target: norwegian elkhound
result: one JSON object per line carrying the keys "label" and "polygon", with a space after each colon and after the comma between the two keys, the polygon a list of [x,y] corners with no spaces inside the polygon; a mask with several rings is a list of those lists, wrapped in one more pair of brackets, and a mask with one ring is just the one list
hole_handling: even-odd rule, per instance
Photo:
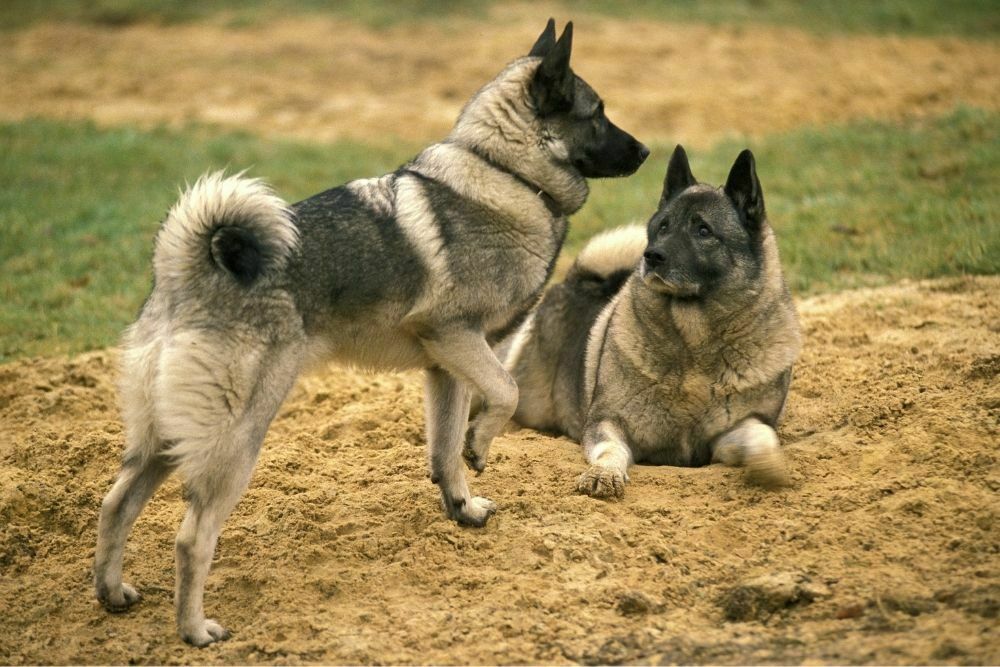
{"label": "norwegian elkhound", "polygon": [[538,309],[500,349],[521,393],[514,420],[525,426],[566,434],[582,443],[590,468],[577,480],[578,491],[597,497],[622,497],[631,462],[699,467],[713,461],[746,466],[751,479],[770,486],[785,483],[786,473],[775,428],[782,413],[801,339],[795,309],[782,275],[774,234],[766,219],[763,195],[750,150],[740,153],[722,189],[696,183],[683,148],[679,145],[670,160],[658,209],[646,226],[623,227],[594,238],[581,252],[564,282],[549,289]]}
{"label": "norwegian elkhound", "polygon": [[[183,476],[188,509],[176,539],[176,614],[181,637],[199,647],[227,637],[227,631],[203,614],[203,589],[220,528],[246,487],[268,426],[300,371],[317,362],[333,360],[380,369],[425,368],[430,478],[439,485],[445,513],[460,524],[483,526],[496,507],[492,501],[469,494],[462,459],[479,472],[484,467],[490,442],[516,409],[518,389],[490,346],[516,328],[539,298],[565,237],[568,216],[581,208],[588,194],[587,178],[633,174],[649,153],[645,146],[607,120],[601,98],[570,69],[572,23],[557,40],[551,19],[527,56],[516,59],[467,103],[447,140],[431,146],[393,173],[328,190],[289,207],[259,181],[217,174],[201,177],[172,208],[157,235],[154,253],[154,287],[138,319],[125,333],[121,390],[127,443],[120,475],[102,504],[95,564],[96,595],[109,611],[124,611],[139,598],[134,588],[122,582],[122,555],[128,533],[147,500],[172,470]],[[469,423],[470,391],[485,395],[485,408]]]}

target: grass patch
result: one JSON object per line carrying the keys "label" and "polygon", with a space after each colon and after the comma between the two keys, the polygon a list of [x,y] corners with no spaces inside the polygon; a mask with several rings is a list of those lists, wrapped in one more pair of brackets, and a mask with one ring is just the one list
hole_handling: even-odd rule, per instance
{"label": "grass patch", "polygon": [[577,9],[616,16],[625,19],[638,17],[676,22],[698,22],[718,25],[759,23],[792,26],[820,33],[863,33],[917,35],[957,35],[973,37],[995,37],[1000,31],[1000,13],[992,0],[961,0],[953,2],[943,2],[932,0],[853,0],[845,2],[834,0],[671,0],[630,0],[626,2],[608,2],[604,0],[576,0],[566,4]]}
{"label": "grass patch", "polygon": [[[5,306],[0,315],[0,361],[17,357],[79,351],[113,344],[123,327],[131,321],[149,289],[152,239],[160,220],[177,195],[177,187],[209,169],[251,167],[250,174],[264,177],[291,202],[350,179],[385,173],[410,157],[418,146],[375,147],[349,142],[320,145],[264,140],[242,133],[218,134],[202,127],[183,132],[99,129],[90,124],[29,121],[0,126],[0,226],[0,296]],[[1000,115],[965,108],[945,117],[900,127],[874,122],[780,134],[752,144],[771,219],[778,233],[784,265],[794,291],[803,293],[885,283],[899,279],[1000,272]],[[566,252],[575,253],[589,237],[601,229],[648,218],[657,202],[670,146],[660,146],[636,176],[624,181],[595,182],[589,203],[573,219]],[[743,143],[734,140],[691,154],[693,173],[707,183],[721,184]]]}
{"label": "grass patch", "polygon": [[377,174],[394,169],[405,156],[386,149],[350,143],[316,146],[258,139],[242,133],[216,134],[203,129],[179,133],[162,130],[147,132],[126,129],[100,130],[89,124],[30,121],[0,125],[0,225],[0,300],[5,305],[0,315],[0,361],[19,356],[81,351],[112,344],[123,327],[134,317],[150,287],[152,240],[160,220],[177,197],[179,187],[209,169],[231,168],[232,172],[250,167],[250,175],[263,176],[285,197],[293,201],[358,176]]}
{"label": "grass patch", "polygon": [[[657,20],[725,24],[763,23],[795,26],[818,32],[859,32],[932,35],[947,34],[977,37],[994,37],[1000,34],[1000,16],[994,0],[820,0],[670,0],[625,0],[617,3],[606,0],[566,0],[561,11],[551,10],[567,17],[585,13]],[[201,20],[223,13],[236,25],[249,25],[296,13],[323,13],[353,19],[377,28],[418,20],[436,20],[453,17],[484,18],[496,0],[174,0],[165,3],[140,0],[5,0],[0,17],[0,29],[15,29],[44,20],[73,21],[112,26],[121,26],[141,22],[174,23]]]}
{"label": "grass patch", "polygon": [[223,13],[234,26],[257,24],[292,14],[320,13],[355,20],[376,28],[419,20],[434,20],[451,17],[483,18],[493,2],[489,0],[330,0],[172,0],[168,2],[152,2],[144,0],[4,0],[5,11],[0,14],[0,29],[15,29],[43,21],[68,21],[115,27],[145,22],[174,24],[209,19]]}
{"label": "grass patch", "polygon": [[[794,292],[805,293],[883,284],[903,278],[931,278],[950,275],[1000,273],[1000,147],[1000,113],[965,108],[941,118],[913,122],[903,127],[875,121],[789,132],[750,142],[729,139],[706,151],[694,151],[690,157],[695,176],[707,184],[722,185],[738,152],[748,146],[754,151],[770,220],[777,233],[786,274]],[[645,221],[652,213],[659,195],[670,149],[662,146],[626,187],[610,182],[597,182],[585,210],[575,218],[567,252],[576,252],[584,240],[601,229],[632,219]]]}

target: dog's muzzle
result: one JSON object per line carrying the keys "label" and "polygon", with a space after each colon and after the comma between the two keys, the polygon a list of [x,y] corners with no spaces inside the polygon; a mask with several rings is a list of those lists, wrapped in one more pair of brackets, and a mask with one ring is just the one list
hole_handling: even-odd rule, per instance
{"label": "dog's muzzle", "polygon": [[644,254],[640,269],[640,276],[646,286],[655,291],[681,298],[689,298],[698,296],[700,289],[700,285],[681,276],[667,268],[662,266],[662,260],[653,255],[652,259]]}

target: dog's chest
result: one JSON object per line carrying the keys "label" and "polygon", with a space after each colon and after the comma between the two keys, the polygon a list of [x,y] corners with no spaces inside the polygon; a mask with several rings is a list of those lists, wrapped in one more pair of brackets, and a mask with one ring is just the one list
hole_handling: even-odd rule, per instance
{"label": "dog's chest", "polygon": [[[693,350],[681,342],[675,334],[662,336],[628,318],[611,327],[615,342],[609,345],[601,365],[599,381],[603,405],[595,406],[600,414],[616,416],[622,422],[637,461],[676,465],[701,465],[709,461],[709,441],[744,417],[746,412],[738,393],[725,379],[730,375],[725,357],[717,350]],[[630,312],[628,308],[621,308],[623,316]]]}
{"label": "dog's chest", "polygon": [[553,219],[549,229],[540,228],[523,235],[518,241],[507,245],[493,260],[503,271],[503,276],[498,278],[497,283],[506,287],[495,301],[495,311],[486,318],[484,327],[491,339],[500,340],[512,333],[541,298],[545,286],[552,273],[566,233],[566,217],[559,216]]}
{"label": "dog's chest", "polygon": [[629,388],[630,399],[621,408],[636,460],[652,463],[679,465],[705,465],[710,460],[710,442],[752,414],[770,415],[780,409],[783,395],[776,381],[751,382],[741,360],[730,358],[717,350],[699,359],[678,357],[669,362],[661,357],[658,364],[646,366],[647,374],[641,383]]}
{"label": "dog's chest", "polygon": [[621,411],[636,460],[673,465],[700,465],[706,462],[707,441],[716,433],[723,431],[731,425],[732,414],[728,407],[729,400],[708,375],[696,369],[672,375],[660,382],[651,382],[643,389],[631,387],[631,398]]}

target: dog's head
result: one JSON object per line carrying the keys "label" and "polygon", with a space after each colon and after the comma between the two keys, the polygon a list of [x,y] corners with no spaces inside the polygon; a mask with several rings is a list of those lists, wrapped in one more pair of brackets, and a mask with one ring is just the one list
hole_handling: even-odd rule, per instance
{"label": "dog's head", "polygon": [[539,60],[529,85],[531,105],[541,125],[543,140],[556,159],[570,164],[584,176],[590,178],[625,176],[634,173],[648,156],[649,150],[635,138],[612,123],[605,114],[604,103],[594,89],[570,69],[570,57],[572,48],[573,24],[569,21],[559,39],[555,39],[555,21],[550,19],[545,29],[537,39],[528,56]]}
{"label": "dog's head", "polygon": [[680,298],[706,298],[721,286],[739,285],[751,290],[761,276],[763,260],[762,241],[766,224],[763,194],[756,172],[754,156],[748,149],[740,153],[732,167],[725,186],[720,189],[698,183],[692,173],[683,147],[677,146],[668,165],[658,209],[649,221],[647,229],[648,244],[639,268],[644,283],[652,289]]}

